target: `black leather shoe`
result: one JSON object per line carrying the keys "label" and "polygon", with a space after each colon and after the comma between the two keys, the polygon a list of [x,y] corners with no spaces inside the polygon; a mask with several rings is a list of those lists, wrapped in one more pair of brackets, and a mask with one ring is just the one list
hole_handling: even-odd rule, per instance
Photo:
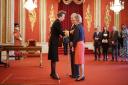
{"label": "black leather shoe", "polygon": [[85,77],[80,78],[80,77],[75,80],[77,81],[81,81],[85,79]]}
{"label": "black leather shoe", "polygon": [[51,78],[55,79],[56,80],[60,80],[59,76],[58,76],[55,74],[50,74]]}
{"label": "black leather shoe", "polygon": [[69,77],[74,78],[78,78],[80,76],[70,75],[69,76]]}

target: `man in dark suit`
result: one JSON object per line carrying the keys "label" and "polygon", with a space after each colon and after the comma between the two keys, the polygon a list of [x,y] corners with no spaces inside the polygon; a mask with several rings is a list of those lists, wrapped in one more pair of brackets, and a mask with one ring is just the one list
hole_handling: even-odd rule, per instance
{"label": "man in dark suit", "polygon": [[62,22],[65,18],[65,12],[63,11],[59,11],[59,13],[57,15],[58,18],[53,22],[51,29],[51,33],[49,43],[48,59],[49,60],[51,60],[51,72],[50,76],[54,79],[60,80],[58,79],[60,79],[56,72],[56,63],[59,59],[58,58],[58,46],[59,42],[58,44],[59,40],[59,36],[62,35],[60,36],[65,36],[64,32],[62,31],[61,20]]}
{"label": "man in dark suit", "polygon": [[114,58],[117,62],[118,52],[118,35],[119,35],[116,27],[114,25],[113,27],[113,31],[111,33],[110,38],[112,51],[112,61],[114,61]]}
{"label": "man in dark suit", "polygon": [[97,59],[100,60],[101,50],[100,52],[101,48],[100,50],[101,46],[101,41],[102,33],[100,32],[100,28],[98,27],[94,30],[96,30],[93,35],[94,45],[94,49],[95,57],[95,61],[97,61]]}
{"label": "man in dark suit", "polygon": [[73,32],[76,28],[76,25],[74,23],[75,16],[78,15],[76,13],[72,13],[71,16],[71,21],[72,25],[70,30],[69,33],[69,42],[70,52],[71,66],[71,73],[70,77],[72,78],[76,78],[79,77],[79,66],[75,64],[75,57],[74,59],[75,55],[73,44]]}

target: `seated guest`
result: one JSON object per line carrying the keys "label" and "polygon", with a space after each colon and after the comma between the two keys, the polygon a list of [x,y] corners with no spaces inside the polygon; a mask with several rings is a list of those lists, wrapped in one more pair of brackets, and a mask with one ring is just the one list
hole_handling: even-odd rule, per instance
{"label": "seated guest", "polygon": [[113,25],[113,30],[110,35],[110,40],[112,51],[112,60],[113,62],[115,58],[115,61],[117,61],[118,53],[118,34],[119,36],[117,28],[114,26]]}
{"label": "seated guest", "polygon": [[103,61],[107,61],[108,52],[109,42],[109,30],[108,32],[107,27],[104,27],[102,34],[102,43],[103,55],[104,56]]}
{"label": "seated guest", "polygon": [[[14,26],[14,45],[17,46],[21,46],[22,44],[22,38],[20,32],[20,27],[18,23],[15,23]],[[22,57],[22,53],[19,51],[15,51],[14,54],[15,52],[16,60],[18,60]]]}
{"label": "seated guest", "polygon": [[100,28],[98,27],[94,30],[96,30],[93,35],[94,44],[94,48],[95,58],[95,62],[97,59],[100,60],[101,50],[100,52],[101,43],[101,39],[102,33],[100,32]]}

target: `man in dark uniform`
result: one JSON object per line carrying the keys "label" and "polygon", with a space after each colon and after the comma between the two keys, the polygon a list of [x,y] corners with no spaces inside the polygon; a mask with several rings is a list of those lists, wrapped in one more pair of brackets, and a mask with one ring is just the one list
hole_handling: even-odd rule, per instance
{"label": "man in dark uniform", "polygon": [[61,20],[62,22],[65,18],[65,14],[67,14],[63,11],[60,11],[57,15],[58,18],[53,22],[51,29],[51,33],[49,43],[48,59],[49,60],[51,60],[51,72],[50,76],[54,79],[60,80],[58,79],[60,79],[56,72],[56,63],[59,59],[58,58],[58,47],[59,37],[60,35],[65,36],[64,32],[62,31]]}
{"label": "man in dark uniform", "polygon": [[102,33],[100,32],[100,28],[98,27],[94,30],[96,30],[93,35],[94,45],[94,49],[95,57],[95,61],[100,60],[101,50],[100,52],[101,48],[100,50],[101,46],[101,41]]}
{"label": "man in dark uniform", "polygon": [[116,27],[114,25],[113,30],[111,33],[110,39],[111,43],[112,51],[112,61],[114,61],[114,58],[117,62],[118,52],[118,35],[119,35]]}
{"label": "man in dark uniform", "polygon": [[75,30],[76,26],[74,23],[75,16],[78,15],[76,13],[72,13],[71,16],[71,21],[72,25],[70,30],[69,33],[69,38],[70,42],[69,40],[70,53],[71,65],[71,73],[70,77],[73,78],[75,78],[79,77],[79,66],[75,64],[75,57],[74,59],[75,55],[73,44],[73,31]]}

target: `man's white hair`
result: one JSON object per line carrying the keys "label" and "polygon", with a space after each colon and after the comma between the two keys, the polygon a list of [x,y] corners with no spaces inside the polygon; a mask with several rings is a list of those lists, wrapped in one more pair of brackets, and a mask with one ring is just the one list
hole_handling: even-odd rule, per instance
{"label": "man's white hair", "polygon": [[76,20],[78,20],[79,23],[82,23],[82,18],[80,14],[78,14],[75,16]]}
{"label": "man's white hair", "polygon": [[116,26],[113,26],[113,30],[116,31],[118,30]]}
{"label": "man's white hair", "polygon": [[78,13],[73,13],[72,12],[71,17],[75,17],[77,14]]}

